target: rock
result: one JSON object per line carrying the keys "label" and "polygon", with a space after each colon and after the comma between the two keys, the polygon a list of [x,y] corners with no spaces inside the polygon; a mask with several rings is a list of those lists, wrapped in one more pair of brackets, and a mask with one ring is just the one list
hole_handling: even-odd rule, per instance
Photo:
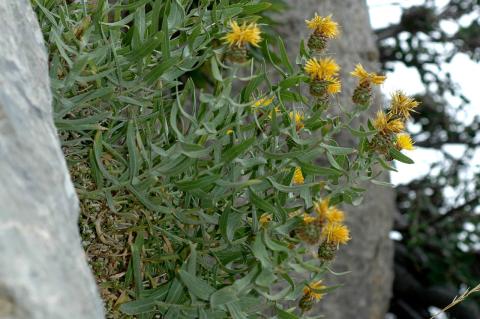
{"label": "rock", "polygon": [[28,0],[0,0],[0,19],[3,25],[0,37],[0,229],[0,318],[11,319],[90,319],[103,318],[103,307],[81,245],[77,224],[78,212],[78,200],[69,176],[52,118],[47,56],[39,27]]}

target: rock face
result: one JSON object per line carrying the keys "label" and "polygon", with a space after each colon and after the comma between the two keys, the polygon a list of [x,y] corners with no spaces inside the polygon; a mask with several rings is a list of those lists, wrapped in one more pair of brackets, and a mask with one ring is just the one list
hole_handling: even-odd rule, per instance
{"label": "rock face", "polygon": [[90,319],[103,318],[103,307],[81,246],[77,227],[78,201],[68,173],[52,118],[47,56],[37,21],[28,0],[0,0],[0,19],[2,26],[0,37],[0,319]]}
{"label": "rock face", "polygon": [[[347,223],[350,227],[352,240],[340,250],[333,268],[335,272],[351,271],[348,275],[331,276],[325,281],[329,285],[344,284],[344,286],[328,294],[312,313],[321,314],[330,319],[360,318],[383,319],[388,307],[393,277],[393,246],[388,236],[393,223],[395,208],[393,189],[369,184],[364,201],[359,207],[347,208]],[[341,36],[337,39],[329,42],[328,51],[341,66],[342,92],[339,102],[342,106],[352,105],[350,98],[357,82],[349,74],[357,63],[362,63],[367,70],[378,70],[378,56],[374,35],[370,26],[367,4],[365,0],[301,0],[287,0],[290,6],[279,20],[281,24],[279,30],[290,51],[290,56],[294,59],[298,51],[298,45],[301,39],[307,39],[311,31],[306,28],[304,20],[312,18],[315,12],[322,16],[332,14],[333,19],[341,25]],[[348,137],[340,137],[339,144],[343,146],[353,145],[353,141]],[[369,112],[372,117],[380,105],[382,99],[377,99]]]}

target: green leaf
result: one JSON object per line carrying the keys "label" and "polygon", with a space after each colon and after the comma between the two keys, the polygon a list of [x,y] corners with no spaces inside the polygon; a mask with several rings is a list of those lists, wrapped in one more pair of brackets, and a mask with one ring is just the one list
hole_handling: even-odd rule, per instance
{"label": "green leaf", "polygon": [[258,268],[257,266],[253,266],[253,267],[247,275],[242,278],[235,280],[235,281],[232,286],[238,291],[241,292],[244,290],[251,284],[258,272]]}
{"label": "green leaf", "polygon": [[280,243],[277,242],[270,238],[267,231],[265,229],[263,233],[263,238],[266,246],[271,250],[273,251],[286,252],[288,253],[289,251],[288,247],[285,246]]}
{"label": "green leaf", "polygon": [[202,158],[208,156],[210,153],[212,148],[211,147],[205,148],[203,145],[185,143],[181,142],[180,145],[181,153],[191,158]]}
{"label": "green leaf", "polygon": [[213,77],[218,81],[221,82],[223,81],[223,79],[219,69],[218,64],[216,60],[215,56],[212,56],[211,60],[210,58],[211,65],[211,69]]}
{"label": "green leaf", "polygon": [[267,151],[264,151],[265,157],[265,158],[270,159],[274,159],[279,160],[296,157],[303,155],[306,152],[304,151],[294,151],[286,153],[275,153]]}
{"label": "green leaf", "polygon": [[187,261],[184,265],[188,273],[189,273],[195,276],[196,274],[197,261],[197,257],[196,244],[189,243],[190,249],[190,254]]}
{"label": "green leaf", "polygon": [[377,131],[375,130],[365,131],[363,127],[360,128],[360,130],[356,130],[352,128],[348,127],[350,128],[348,128],[353,135],[360,137],[365,137],[373,135],[377,133]]}
{"label": "green leaf", "polygon": [[129,166],[129,177],[131,181],[134,177],[138,175],[139,162],[138,153],[135,141],[135,136],[136,130],[134,126],[134,123],[131,119],[128,123],[127,130],[127,137],[126,135],[128,152]]}
{"label": "green leaf", "polygon": [[396,149],[395,148],[391,148],[389,151],[390,155],[395,159],[401,162],[408,164],[414,164],[414,161],[407,156],[402,153]]}
{"label": "green leaf", "polygon": [[329,162],[332,166],[338,170],[343,172],[345,173],[344,169],[341,166],[337,161],[333,155],[331,153],[327,152],[327,158]]}
{"label": "green leaf", "polygon": [[182,155],[174,159],[166,158],[151,170],[158,175],[172,176],[177,175],[182,173],[189,168],[190,168],[195,161],[194,159],[188,158]]}
{"label": "green leaf", "polygon": [[259,260],[262,265],[262,268],[269,268],[271,267],[271,263],[269,259],[268,251],[267,251],[259,233],[256,237],[254,242],[252,246],[252,251],[254,256]]}
{"label": "green leaf", "polygon": [[232,319],[248,319],[248,317],[245,312],[241,310],[241,308],[238,303],[239,302],[235,302],[231,303],[225,304],[230,314]]}
{"label": "green leaf", "polygon": [[241,225],[242,214],[232,211],[230,207],[227,207],[220,217],[219,222],[220,230],[224,238],[229,242],[233,240],[235,232]]}
{"label": "green leaf", "polygon": [[274,283],[277,278],[271,269],[268,268],[264,268],[256,278],[255,280],[255,284],[259,286],[265,287],[269,287]]}
{"label": "green leaf", "polygon": [[166,299],[165,297],[165,302],[172,303],[177,303],[181,299],[184,294],[184,288],[181,283],[177,278],[174,278],[168,290],[168,293]]}
{"label": "green leaf", "polygon": [[256,139],[255,137],[252,137],[246,140],[245,140],[241,143],[233,146],[224,152],[222,154],[222,159],[221,157],[222,162],[227,163],[231,162],[233,160],[248,149],[255,143]]}
{"label": "green leaf", "polygon": [[157,80],[161,77],[160,76],[175,65],[176,65],[180,58],[176,57],[171,57],[163,59],[162,58],[162,62],[156,66],[144,77],[144,81],[148,84],[152,84]]}
{"label": "green leaf", "polygon": [[296,315],[289,312],[283,310],[277,307],[276,309],[277,313],[278,319],[300,319]]}
{"label": "green leaf", "polygon": [[189,191],[193,190],[198,189],[210,188],[214,182],[220,178],[220,176],[218,175],[207,175],[198,178],[194,180],[189,180],[191,179],[179,181],[175,183],[178,187],[180,189],[184,191]]}
{"label": "green leaf", "polygon": [[356,152],[356,150],[352,148],[342,147],[335,146],[329,145],[323,143],[319,145],[323,147],[328,150],[327,151],[333,155],[346,155],[351,154]]}
{"label": "green leaf", "polygon": [[102,129],[100,125],[100,121],[106,120],[112,115],[108,111],[103,113],[95,114],[95,115],[78,119],[56,119],[55,124],[58,129],[62,129],[75,131],[80,130],[93,130]]}
{"label": "green leaf", "polygon": [[155,1],[152,6],[152,13],[151,17],[150,34],[153,34],[159,30],[159,22],[161,21],[160,17],[161,13],[161,9],[164,3],[160,1]]}
{"label": "green leaf", "polygon": [[272,4],[267,2],[259,2],[261,3],[244,5],[242,13],[247,16],[263,11],[269,8]]}
{"label": "green leaf", "polygon": [[136,62],[152,54],[152,52],[160,46],[162,42],[164,36],[162,31],[158,32],[153,36],[146,40],[145,43],[138,47],[133,50],[126,55],[124,57],[132,62]]}
{"label": "green leaf", "polygon": [[318,183],[308,183],[292,186],[288,186],[277,183],[273,178],[269,177],[267,178],[274,188],[275,188],[282,192],[287,193],[292,192],[296,192],[318,185]]}
{"label": "green leaf", "polygon": [[277,42],[279,47],[280,53],[280,58],[282,62],[283,65],[287,67],[288,72],[292,75],[294,71],[292,66],[289,60],[287,52],[283,41],[281,37],[277,37]]}
{"label": "green leaf", "polygon": [[286,222],[286,217],[280,210],[267,200],[263,199],[257,195],[255,193],[253,190],[250,190],[249,195],[250,200],[254,206],[262,210],[266,213],[268,214],[272,214],[276,219],[282,223]]}
{"label": "green leaf", "polygon": [[398,170],[394,167],[390,165],[384,160],[382,158],[378,157],[377,159],[381,166],[386,169],[391,171],[398,172]]}
{"label": "green leaf", "polygon": [[210,300],[210,304],[212,308],[216,308],[218,307],[238,300],[237,293],[236,289],[232,286],[227,286],[218,290],[211,295]]}
{"label": "green leaf", "polygon": [[171,2],[170,9],[167,21],[168,21],[168,27],[169,29],[173,29],[178,28],[182,24],[185,19],[185,13],[183,7],[178,1],[179,0],[172,0]]}
{"label": "green leaf", "polygon": [[290,88],[290,87],[298,85],[300,83],[304,82],[309,78],[304,75],[295,75],[297,76],[292,76],[285,79],[280,82],[279,85],[282,89]]}
{"label": "green leaf", "polygon": [[257,87],[265,80],[265,76],[264,74],[260,74],[251,79],[247,85],[245,87],[242,93],[242,102],[244,103],[250,101],[251,97],[252,94]]}
{"label": "green leaf", "polygon": [[178,272],[181,279],[183,283],[188,289],[190,293],[200,299],[208,301],[210,297],[216,290],[208,284],[208,283],[201,279],[189,273],[184,270],[180,269]]}
{"label": "green leaf", "polygon": [[252,191],[250,189],[249,196],[249,197],[252,203],[258,208],[268,213],[274,213],[276,210],[275,206],[267,201],[261,198]]}
{"label": "green leaf", "polygon": [[297,160],[298,163],[302,170],[305,174],[323,176],[327,176],[325,177],[332,176],[339,176],[343,174],[337,170],[334,169],[329,167],[323,167],[308,163],[299,161]]}
{"label": "green leaf", "polygon": [[149,296],[141,299],[132,301],[125,303],[120,306],[120,311],[128,315],[135,315],[149,312],[154,310],[158,301],[162,301],[168,293],[169,284],[166,284],[150,291],[149,292]]}

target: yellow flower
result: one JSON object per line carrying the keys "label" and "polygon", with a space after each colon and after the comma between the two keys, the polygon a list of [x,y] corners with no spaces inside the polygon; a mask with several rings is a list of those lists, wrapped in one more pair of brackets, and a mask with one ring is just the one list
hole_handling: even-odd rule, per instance
{"label": "yellow flower", "polygon": [[265,107],[271,104],[274,99],[273,95],[271,98],[261,98],[256,101],[252,106],[254,108]]}
{"label": "yellow flower", "polygon": [[370,84],[371,83],[378,85],[379,85],[383,84],[386,78],[386,76],[377,75],[376,73],[370,73],[365,70],[361,64],[357,64],[354,70],[350,74],[355,77],[359,78],[361,84],[366,83]]}
{"label": "yellow flower", "polygon": [[391,119],[391,116],[386,114],[382,111],[378,111],[375,119],[373,124],[375,128],[376,128],[378,132],[384,134],[397,133],[401,132],[404,128],[404,124],[401,120],[397,119]]}
{"label": "yellow flower", "polygon": [[327,198],[325,199],[324,199],[319,202],[314,202],[314,208],[316,212],[321,218],[326,217],[327,214],[329,209],[329,199]]}
{"label": "yellow flower", "polygon": [[281,113],[280,107],[276,106],[275,106],[272,111],[268,114],[268,119],[270,119],[271,120],[273,116],[273,113],[277,113],[275,114]]}
{"label": "yellow flower", "polygon": [[338,72],[340,69],[339,65],[331,58],[323,58],[318,60],[315,58],[310,58],[306,63],[304,68],[305,72],[309,75],[311,79],[316,79],[321,80],[330,79],[338,74]]}
{"label": "yellow flower", "polygon": [[334,38],[338,36],[339,32],[338,24],[331,19],[331,15],[324,17],[319,16],[315,12],[315,17],[310,20],[305,20],[307,27],[313,30],[317,33],[327,38]]}
{"label": "yellow flower", "polygon": [[306,225],[307,224],[313,223],[316,219],[316,218],[307,214],[303,214],[303,221]]}
{"label": "yellow flower", "polygon": [[293,182],[295,185],[304,184],[304,177],[302,171],[300,167],[296,167],[294,173],[293,178]]}
{"label": "yellow flower", "polygon": [[398,134],[396,137],[396,144],[401,150],[403,149],[408,150],[412,150],[414,149],[413,144],[414,144],[409,134]]}
{"label": "yellow flower", "polygon": [[272,216],[268,214],[264,214],[260,217],[259,221],[260,225],[260,227],[264,227],[272,220]]}
{"label": "yellow flower", "polygon": [[388,119],[386,114],[382,111],[378,111],[375,119],[374,120],[373,124],[377,131],[383,131],[383,130],[387,125]]}
{"label": "yellow flower", "polygon": [[297,131],[303,128],[304,127],[304,123],[303,122],[305,117],[304,114],[301,113],[297,111],[293,111],[289,113],[290,119],[295,122]]}
{"label": "yellow flower", "polygon": [[234,133],[233,129],[228,129],[226,132],[227,135],[230,135]]}
{"label": "yellow flower", "polygon": [[401,91],[397,91],[392,94],[391,107],[391,113],[399,116],[407,120],[410,116],[410,112],[414,111],[414,109],[418,107],[420,103],[412,98],[407,96]]}
{"label": "yellow flower", "polygon": [[403,122],[399,119],[389,120],[386,130],[387,132],[396,133],[398,133],[404,130],[405,126]]}
{"label": "yellow flower", "polygon": [[327,223],[327,224],[322,230],[322,234],[324,237],[327,243],[337,244],[346,244],[350,239],[349,229],[344,225],[340,223]]}
{"label": "yellow flower", "polygon": [[308,285],[303,289],[304,295],[308,296],[311,298],[316,300],[317,301],[321,299],[324,295],[324,293],[318,292],[316,291],[321,290],[328,288],[324,285],[323,285],[321,280],[318,281],[313,283],[311,283]]}
{"label": "yellow flower", "polygon": [[230,24],[231,31],[224,37],[222,39],[226,41],[231,47],[235,45],[239,47],[245,46],[246,44],[250,44],[254,46],[259,46],[259,42],[262,40],[261,35],[261,31],[255,23],[247,24],[243,23],[240,27],[236,21],[231,21]]}
{"label": "yellow flower", "polygon": [[326,215],[326,218],[329,223],[339,223],[343,222],[345,218],[344,213],[344,212],[339,209],[335,207],[333,207],[329,209]]}
{"label": "yellow flower", "polygon": [[327,87],[327,92],[330,94],[336,94],[341,92],[341,83],[339,79],[337,78],[331,77],[326,79],[329,83]]}

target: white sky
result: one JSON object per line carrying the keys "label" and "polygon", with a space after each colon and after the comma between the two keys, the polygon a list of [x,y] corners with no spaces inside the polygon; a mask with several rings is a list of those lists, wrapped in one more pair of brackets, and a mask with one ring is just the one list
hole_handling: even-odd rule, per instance
{"label": "white sky", "polygon": [[[480,73],[480,64],[474,62],[465,55],[459,54],[454,58],[450,64],[442,65],[442,71],[446,71],[450,72],[452,76],[452,80],[458,84],[460,89],[463,93],[471,102],[469,108],[463,118],[467,121],[471,120],[475,114],[480,114],[480,90],[478,84],[478,76]],[[437,151],[432,151],[427,149],[417,148],[413,151],[406,151],[404,152],[416,162],[412,165],[397,163],[398,173],[391,173],[392,184],[397,184],[406,183],[415,178],[426,174],[429,170],[430,164],[442,160],[441,153]],[[400,1],[384,0],[367,0],[370,7],[370,18],[373,28],[379,28],[394,24],[399,22],[401,16],[402,8],[422,4],[426,1],[422,0],[404,0]],[[418,73],[414,68],[408,68],[400,64],[397,64],[394,72],[387,73],[387,80],[382,89],[385,95],[389,96],[391,92],[400,89],[411,95],[424,91],[424,87],[420,80]],[[448,145],[445,149],[454,156],[458,157],[462,156],[463,148],[459,145]],[[456,27],[454,23],[445,23],[440,26],[447,32],[455,32]],[[480,149],[476,154],[472,166],[478,168],[480,165]],[[437,4],[441,6],[445,5],[449,0],[436,0]],[[473,17],[469,17],[459,23],[466,23]]]}

